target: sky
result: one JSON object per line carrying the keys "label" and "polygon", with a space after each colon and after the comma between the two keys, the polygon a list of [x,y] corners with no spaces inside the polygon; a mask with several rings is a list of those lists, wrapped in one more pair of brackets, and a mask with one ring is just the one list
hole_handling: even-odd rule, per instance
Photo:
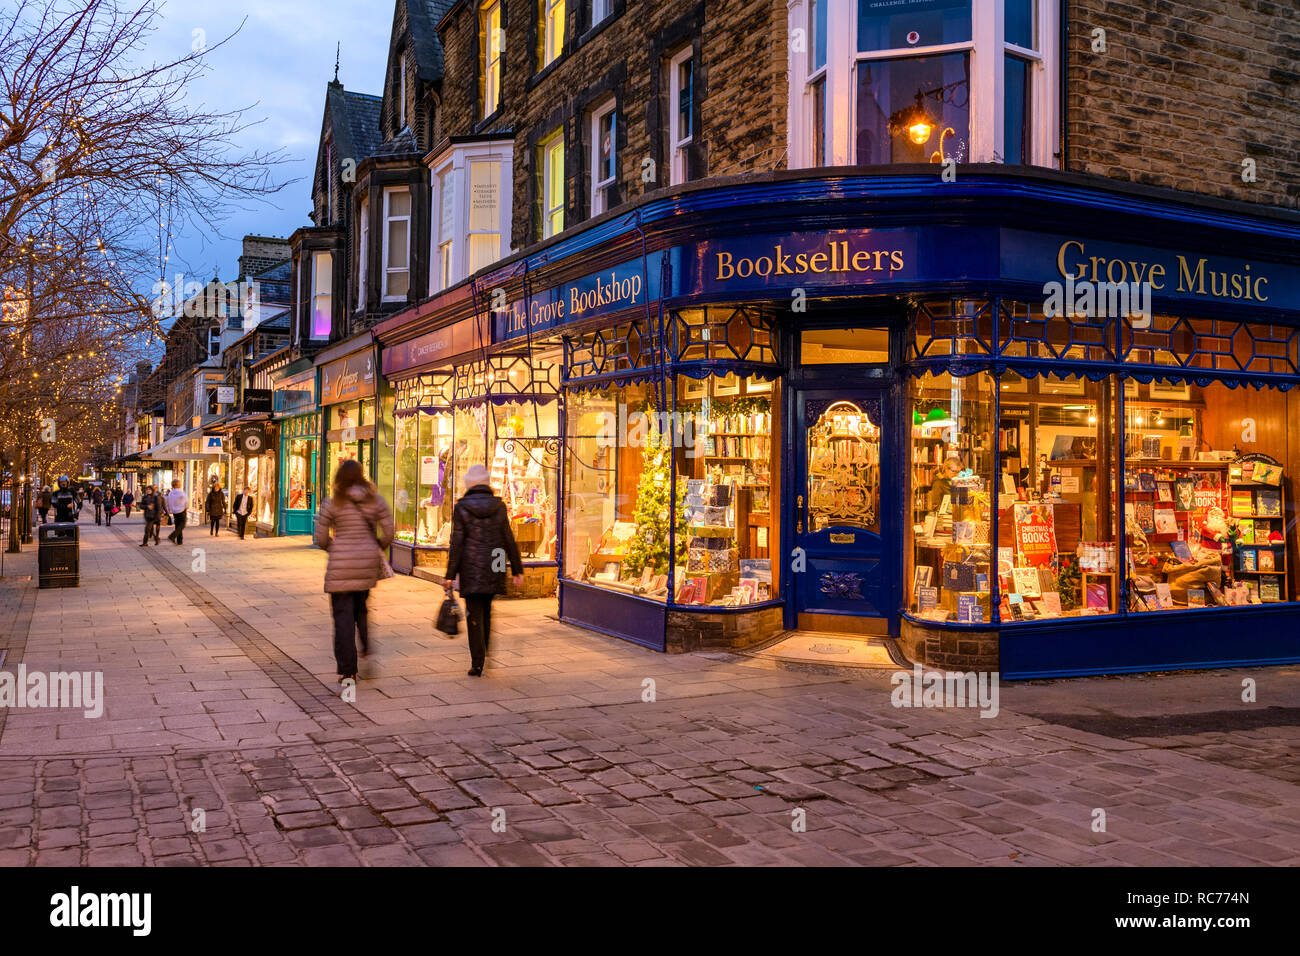
{"label": "sky", "polygon": [[297,180],[264,201],[247,203],[211,230],[191,230],[175,235],[167,273],[184,272],[187,281],[207,282],[217,271],[224,280],[235,279],[244,234],[287,237],[297,228],[311,225],[311,177],[316,155],[327,83],[333,78],[336,46],[340,42],[339,79],[348,90],[377,94],[382,87],[394,7],[390,0],[168,0],[160,5],[159,29],[151,36],[146,55],[161,62],[186,54],[199,39],[211,46],[238,29],[240,33],[211,55],[210,69],[188,92],[194,107],[219,112],[250,106],[245,119],[263,121],[242,134],[239,144],[244,151],[283,149],[291,160],[275,169],[276,181]]}

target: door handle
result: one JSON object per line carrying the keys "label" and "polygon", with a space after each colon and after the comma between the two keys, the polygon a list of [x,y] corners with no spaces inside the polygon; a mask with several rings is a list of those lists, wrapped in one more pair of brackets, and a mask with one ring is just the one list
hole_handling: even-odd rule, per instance
{"label": "door handle", "polygon": [[803,534],[803,523],[801,518],[797,523],[797,527],[796,530],[798,534]]}

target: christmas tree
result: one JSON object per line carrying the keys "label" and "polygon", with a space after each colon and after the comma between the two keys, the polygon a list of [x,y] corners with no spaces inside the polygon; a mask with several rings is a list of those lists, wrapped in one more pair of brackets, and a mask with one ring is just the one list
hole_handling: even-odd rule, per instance
{"label": "christmas tree", "polygon": [[633,518],[638,532],[629,542],[628,553],[623,563],[624,575],[628,577],[639,577],[647,566],[656,574],[667,574],[668,547],[670,528],[669,509],[671,450],[668,441],[656,432],[647,437],[642,449],[643,458],[642,469],[638,482]]}

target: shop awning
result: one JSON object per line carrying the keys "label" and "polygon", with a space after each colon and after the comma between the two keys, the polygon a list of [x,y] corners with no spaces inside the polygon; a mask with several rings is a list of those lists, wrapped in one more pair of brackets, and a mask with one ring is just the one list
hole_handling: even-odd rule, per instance
{"label": "shop awning", "polygon": [[180,461],[184,460],[219,461],[222,455],[200,451],[203,429],[192,429],[152,447],[141,454],[143,458],[155,461]]}

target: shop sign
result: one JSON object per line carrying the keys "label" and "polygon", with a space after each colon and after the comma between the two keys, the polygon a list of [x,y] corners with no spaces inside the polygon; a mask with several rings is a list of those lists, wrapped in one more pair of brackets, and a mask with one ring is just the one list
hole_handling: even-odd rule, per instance
{"label": "shop sign", "polygon": [[375,426],[373,425],[355,426],[327,430],[326,435],[327,442],[342,443],[346,444],[361,441],[366,441],[375,438]]}
{"label": "shop sign", "polygon": [[419,337],[382,350],[382,372],[387,376],[416,368],[428,366],[444,358],[458,355],[475,350],[489,344],[489,331],[486,318],[480,318],[476,329],[475,320],[471,318],[450,324]]}
{"label": "shop sign", "polygon": [[321,405],[334,404],[375,395],[375,378],[372,352],[368,349],[321,366]]}
{"label": "shop sign", "polygon": [[1300,268],[1276,263],[1254,262],[1235,257],[1095,240],[1079,236],[1049,235],[1002,228],[1000,238],[1002,278],[1042,282],[1072,279],[1077,282],[1147,284],[1157,296],[1272,308],[1300,309]]}
{"label": "shop sign", "polygon": [[236,390],[234,386],[218,386],[216,389],[216,399],[219,404],[233,404],[236,399]]}
{"label": "shop sign", "polygon": [[241,452],[247,455],[260,455],[269,445],[269,437],[264,426],[260,424],[249,424],[241,427],[236,434],[236,445]]}
{"label": "shop sign", "polygon": [[212,453],[219,454],[224,453],[224,443],[223,436],[219,435],[203,435],[201,448],[204,453]]}
{"label": "shop sign", "polygon": [[572,282],[534,292],[531,297],[509,303],[504,311],[493,313],[493,339],[500,342],[635,306],[644,305],[646,301],[658,298],[658,291],[651,282],[643,261],[639,258]]}
{"label": "shop sign", "polygon": [[244,389],[242,410],[246,413],[269,413],[273,411],[273,392],[269,389]]}

